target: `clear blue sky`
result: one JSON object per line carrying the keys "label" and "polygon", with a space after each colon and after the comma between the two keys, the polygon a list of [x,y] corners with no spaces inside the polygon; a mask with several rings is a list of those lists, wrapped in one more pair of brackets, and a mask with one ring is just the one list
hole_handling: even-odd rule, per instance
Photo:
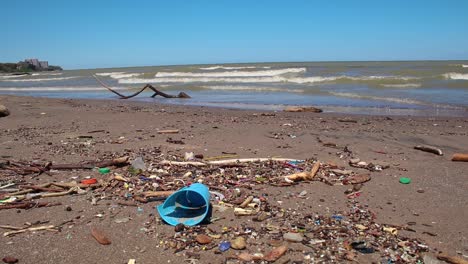
{"label": "clear blue sky", "polygon": [[419,60],[468,59],[468,0],[382,0],[285,0],[281,1],[269,0],[215,0],[211,1],[195,0],[140,1],[136,0],[79,0],[75,1],[59,0],[13,0],[0,2],[0,15],[2,22],[0,29],[0,62],[16,62],[28,57],[36,57],[69,69],[150,65],[275,61],[392,60]]}

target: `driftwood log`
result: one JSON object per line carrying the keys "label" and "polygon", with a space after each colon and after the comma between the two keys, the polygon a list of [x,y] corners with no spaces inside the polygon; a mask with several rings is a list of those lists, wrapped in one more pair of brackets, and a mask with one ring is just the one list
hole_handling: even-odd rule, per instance
{"label": "driftwood log", "polygon": [[132,98],[138,95],[148,88],[149,89],[153,91],[154,93],[151,97],[153,98],[158,95],[163,97],[166,98],[180,98],[184,99],[191,98],[187,93],[181,92],[177,95],[171,95],[160,91],[151,85],[147,84],[142,88],[139,91],[127,96],[120,93],[116,91],[109,86],[103,82],[95,75],[92,76],[105,88],[111,92],[117,95],[122,99],[127,99]]}

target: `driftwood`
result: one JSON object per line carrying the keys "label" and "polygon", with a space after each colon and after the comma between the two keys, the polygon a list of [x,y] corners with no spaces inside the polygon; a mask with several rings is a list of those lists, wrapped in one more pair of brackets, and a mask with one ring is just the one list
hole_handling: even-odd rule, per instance
{"label": "driftwood", "polygon": [[211,165],[219,165],[221,166],[226,165],[230,165],[242,163],[256,162],[275,161],[293,161],[298,159],[275,158],[246,158],[244,159],[234,159],[220,160],[204,162],[183,162],[164,160],[159,163],[159,164],[164,165],[187,166],[197,166],[199,167]]}
{"label": "driftwood", "polygon": [[167,197],[174,193],[174,191],[147,191],[149,192],[144,192],[143,195],[145,198],[158,197]]}
{"label": "driftwood", "polygon": [[456,264],[468,264],[468,261],[460,257],[456,256],[451,256],[444,253],[441,253],[437,255],[437,259],[445,261],[449,263]]}
{"label": "driftwood", "polygon": [[443,153],[441,149],[432,146],[426,145],[418,145],[413,148],[419,150],[432,153],[438,155],[443,155]]}
{"label": "driftwood", "polygon": [[462,153],[455,153],[452,158],[452,161],[457,161],[468,162],[468,154]]}
{"label": "driftwood", "polygon": [[159,134],[174,134],[179,133],[179,130],[177,129],[173,130],[160,130],[156,132]]}
{"label": "driftwood", "polygon": [[52,165],[48,166],[49,169],[62,170],[84,169],[92,169],[98,167],[118,166],[117,167],[128,165],[129,164],[128,160],[129,158],[130,157],[126,156],[125,157],[115,158],[117,159],[103,161],[99,162],[90,162],[83,164],[60,164]]}
{"label": "driftwood", "polygon": [[310,172],[303,172],[291,174],[286,176],[286,179],[292,181],[311,180],[314,178],[318,171],[320,167],[320,162],[317,161],[314,165]]}
{"label": "driftwood", "polygon": [[153,91],[154,93],[151,97],[153,98],[158,95],[163,97],[166,98],[181,98],[185,99],[187,98],[191,98],[187,93],[181,92],[177,95],[170,95],[165,93],[158,90],[150,84],[146,84],[142,89],[135,93],[130,95],[126,96],[116,91],[109,86],[107,85],[103,82],[95,75],[92,76],[105,88],[111,92],[117,95],[122,99],[127,99],[132,98],[138,95],[143,92],[147,88]]}
{"label": "driftwood", "polygon": [[48,174],[48,171],[52,169],[57,170],[63,170],[86,169],[92,169],[96,167],[102,167],[115,166],[119,167],[124,166],[129,164],[128,160],[129,158],[127,155],[126,157],[122,157],[111,160],[107,160],[98,162],[88,162],[81,164],[53,164],[50,162],[44,165],[32,164],[27,164],[23,162],[17,162],[6,160],[2,160],[0,163],[0,169],[12,171],[18,174],[22,175],[26,175],[36,173],[40,174],[44,173]]}
{"label": "driftwood", "polygon": [[39,207],[45,207],[58,206],[62,204],[59,202],[52,203],[50,202],[19,202],[21,203],[16,203],[10,204],[0,205],[0,210],[7,209],[29,209]]}
{"label": "driftwood", "polygon": [[53,225],[48,225],[46,226],[30,227],[22,229],[12,231],[3,233],[3,236],[9,236],[13,235],[30,231],[32,232],[35,231],[41,231],[45,230],[50,231],[57,231],[57,227]]}

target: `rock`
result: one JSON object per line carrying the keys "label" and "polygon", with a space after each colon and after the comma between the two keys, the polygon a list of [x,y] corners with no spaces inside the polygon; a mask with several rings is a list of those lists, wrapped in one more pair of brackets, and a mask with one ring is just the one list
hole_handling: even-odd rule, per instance
{"label": "rock", "polygon": [[196,236],[196,241],[200,244],[209,244],[212,240],[209,236],[202,234],[200,234]]}
{"label": "rock", "polygon": [[5,117],[9,115],[10,113],[8,109],[3,105],[0,104],[0,117]]}
{"label": "rock", "polygon": [[18,263],[18,259],[10,256],[7,256],[2,259],[4,263]]}
{"label": "rock", "polygon": [[303,238],[303,235],[299,233],[295,233],[290,232],[283,234],[283,239],[290,242],[302,242]]}
{"label": "rock", "polygon": [[349,170],[332,169],[331,169],[330,171],[334,173],[334,174],[339,176],[344,175],[349,175],[353,173],[353,171]]}
{"label": "rock", "polygon": [[244,238],[245,237],[238,237],[232,241],[231,242],[231,247],[234,249],[241,250],[246,248],[246,242]]}
{"label": "rock", "polygon": [[354,159],[350,159],[349,162],[351,164],[356,164],[360,162],[361,160],[358,158],[352,158]]}
{"label": "rock", "polygon": [[185,225],[180,223],[176,225],[174,229],[176,233],[177,232],[180,232],[184,230],[185,229]]}
{"label": "rock", "polygon": [[321,109],[309,106],[291,106],[284,108],[284,111],[287,112],[311,112],[320,113],[324,111]]}

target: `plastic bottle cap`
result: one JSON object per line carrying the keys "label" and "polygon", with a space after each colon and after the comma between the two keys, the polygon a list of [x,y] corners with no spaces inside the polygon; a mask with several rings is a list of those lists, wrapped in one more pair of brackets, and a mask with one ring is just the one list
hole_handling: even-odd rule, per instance
{"label": "plastic bottle cap", "polygon": [[99,173],[104,174],[106,174],[110,172],[110,169],[108,168],[99,168]]}
{"label": "plastic bottle cap", "polygon": [[411,183],[411,179],[410,178],[402,177],[399,179],[399,182],[403,184],[407,184]]}
{"label": "plastic bottle cap", "polygon": [[89,178],[91,179],[85,179],[80,182],[83,184],[93,184],[97,183],[97,179],[93,178]]}

